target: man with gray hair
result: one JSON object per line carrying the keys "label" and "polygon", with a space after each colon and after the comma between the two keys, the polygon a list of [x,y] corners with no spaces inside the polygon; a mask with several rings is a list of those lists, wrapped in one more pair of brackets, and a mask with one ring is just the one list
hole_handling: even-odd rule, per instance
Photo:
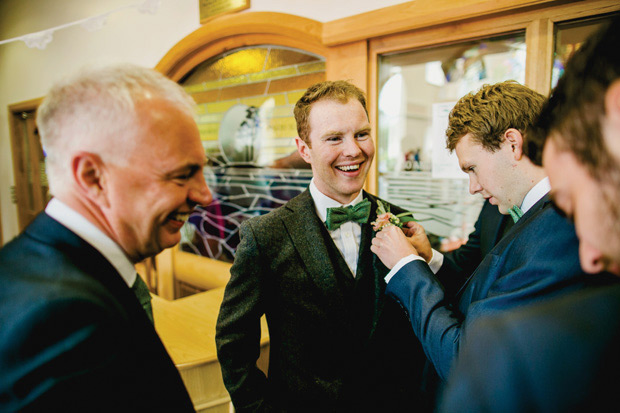
{"label": "man with gray hair", "polygon": [[153,327],[148,289],[135,271],[134,264],[180,242],[180,228],[196,205],[210,203],[211,195],[202,174],[205,156],[193,116],[193,102],[180,86],[155,71],[132,66],[85,70],[73,78],[55,85],[38,109],[37,122],[45,152],[50,190],[54,197],[44,210],[22,234],[0,250],[0,393],[0,411],[77,411],[193,411],[192,403],[177,371]]}

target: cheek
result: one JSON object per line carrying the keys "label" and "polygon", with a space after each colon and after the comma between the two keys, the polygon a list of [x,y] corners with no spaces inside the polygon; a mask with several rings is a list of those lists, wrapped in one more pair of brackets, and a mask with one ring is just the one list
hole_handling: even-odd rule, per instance
{"label": "cheek", "polygon": [[370,140],[365,141],[363,146],[363,150],[366,155],[370,158],[373,158],[375,153],[375,148],[374,143],[373,141],[369,139]]}

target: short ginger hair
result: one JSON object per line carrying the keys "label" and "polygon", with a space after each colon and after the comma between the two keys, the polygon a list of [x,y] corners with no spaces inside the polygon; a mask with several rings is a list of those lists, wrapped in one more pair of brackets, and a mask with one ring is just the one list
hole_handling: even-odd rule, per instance
{"label": "short ginger hair", "polygon": [[[486,149],[493,152],[500,148],[505,131],[511,128],[517,129],[523,136],[525,141],[527,133],[536,120],[545,101],[545,96],[533,90],[514,81],[505,81],[500,83],[483,85],[477,92],[471,92],[460,99],[449,114],[449,125],[446,131],[447,139],[447,148],[452,152],[462,137],[470,133],[473,140],[479,143]],[[524,148],[528,146],[524,143]]]}
{"label": "short ginger hair", "polygon": [[355,99],[359,101],[364,109],[368,118],[368,113],[366,105],[366,98],[363,91],[348,81],[340,80],[336,81],[326,81],[314,84],[308,88],[304,94],[297,102],[294,108],[294,114],[297,126],[298,136],[310,147],[310,127],[308,122],[312,104],[320,100],[333,100],[345,104],[351,99]]}

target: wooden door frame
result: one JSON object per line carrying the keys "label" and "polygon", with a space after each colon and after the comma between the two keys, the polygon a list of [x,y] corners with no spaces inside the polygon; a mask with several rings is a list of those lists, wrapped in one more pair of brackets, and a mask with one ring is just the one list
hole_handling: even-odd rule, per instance
{"label": "wooden door frame", "polygon": [[[43,98],[38,98],[13,104],[8,106],[8,117],[13,165],[15,196],[16,200],[25,199],[25,192],[26,188],[17,181],[21,172],[19,170],[22,158],[22,146],[18,140],[17,122],[14,120],[22,113],[31,111],[36,113],[36,110],[42,102]],[[24,222],[23,211],[19,211],[19,203],[17,212],[18,220],[18,226],[21,232],[27,223]],[[40,175],[37,171],[34,175],[34,185],[40,188]],[[39,193],[35,190],[35,199],[44,204],[44,199],[38,199]]]}

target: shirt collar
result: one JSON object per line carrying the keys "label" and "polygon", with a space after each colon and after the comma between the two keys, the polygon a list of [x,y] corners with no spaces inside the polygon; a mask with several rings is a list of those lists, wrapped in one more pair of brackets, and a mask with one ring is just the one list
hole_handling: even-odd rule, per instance
{"label": "shirt collar", "polygon": [[522,204],[520,208],[524,214],[535,204],[547,194],[551,189],[548,177],[545,177],[534,186],[530,190],[526,195],[523,200]]}
{"label": "shirt collar", "polygon": [[314,202],[317,213],[322,222],[325,222],[327,218],[327,208],[347,206],[351,205],[355,205],[359,202],[363,200],[363,191],[361,190],[353,201],[349,203],[344,205],[333,199],[325,195],[317,188],[313,178],[310,183],[309,188],[310,193]]}
{"label": "shirt collar", "polygon": [[118,244],[116,243],[98,228],[77,212],[56,198],[52,198],[45,209],[46,214],[60,223],[76,234],[100,252],[114,267],[119,273],[126,283],[131,287],[136,279],[136,272],[135,267],[125,254]]}

